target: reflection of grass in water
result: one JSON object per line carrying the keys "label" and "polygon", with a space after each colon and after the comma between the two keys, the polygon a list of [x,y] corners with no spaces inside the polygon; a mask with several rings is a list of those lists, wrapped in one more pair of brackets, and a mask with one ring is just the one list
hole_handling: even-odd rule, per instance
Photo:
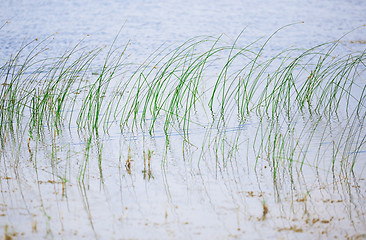
{"label": "reflection of grass in water", "polygon": [[[168,142],[171,131],[178,131],[188,143],[191,125],[204,126],[220,131],[214,145],[217,153],[219,148],[227,152],[226,146],[237,148],[238,135],[232,143],[225,134],[227,127],[244,123],[248,116],[255,115],[264,120],[260,122],[255,139],[257,143],[256,156],[261,156],[272,162],[275,178],[280,159],[291,167],[294,161],[303,164],[314,133],[319,129],[317,124],[313,125],[313,130],[309,135],[302,132],[296,137],[293,129],[298,130],[294,121],[301,116],[309,116],[326,122],[345,113],[349,120],[338,142],[334,141],[333,159],[341,155],[341,163],[350,157],[349,152],[353,152],[350,170],[354,167],[357,155],[366,140],[361,131],[365,115],[365,85],[362,81],[365,68],[365,52],[355,52],[338,56],[337,51],[340,41],[322,44],[306,50],[293,48],[274,53],[274,57],[264,57],[271,39],[276,35],[277,31],[262,43],[260,39],[243,47],[239,45],[240,36],[230,45],[222,37],[199,37],[188,40],[172,50],[164,49],[157,50],[126,79],[119,77],[132,66],[123,63],[128,43],[121,50],[115,47],[117,37],[107,52],[102,68],[97,73],[91,70],[95,60],[103,51],[102,47],[89,51],[77,45],[57,58],[42,58],[42,54],[47,50],[47,40],[31,42],[23,47],[0,68],[1,88],[0,96],[1,120],[0,132],[2,137],[8,133],[28,131],[32,138],[42,138],[46,128],[54,129],[57,134],[64,128],[65,123],[70,127],[76,125],[79,130],[91,132],[86,146],[85,165],[81,166],[80,176],[84,176],[93,133],[97,137],[102,128],[106,133],[115,121],[119,121],[121,131],[146,129],[152,134],[161,125]],[[26,54],[28,48],[33,48]]]}

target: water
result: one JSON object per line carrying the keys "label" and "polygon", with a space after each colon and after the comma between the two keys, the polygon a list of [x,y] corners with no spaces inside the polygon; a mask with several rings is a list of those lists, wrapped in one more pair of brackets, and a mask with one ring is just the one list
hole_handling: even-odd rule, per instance
{"label": "water", "polygon": [[[244,124],[237,126],[235,117],[230,118],[225,128],[211,129],[202,106],[192,118],[193,122],[187,137],[179,129],[170,133],[170,145],[166,147],[166,135],[163,130],[164,116],[158,119],[154,134],[150,136],[147,131],[135,130],[121,134],[118,125],[113,125],[109,132],[89,141],[89,134],[77,132],[75,123],[57,136],[53,129],[44,129],[45,137],[43,141],[29,140],[26,132],[12,138],[11,132],[0,137],[8,142],[1,150],[0,186],[2,194],[0,204],[0,236],[9,235],[17,239],[181,239],[291,239],[366,238],[365,212],[365,179],[363,159],[365,155],[363,120],[349,122],[348,116],[342,112],[340,118],[329,121],[313,119],[306,115],[296,117],[292,123],[295,128],[287,127],[283,118],[276,124],[250,115]],[[111,44],[122,27],[115,46],[124,46],[129,41],[127,62],[140,64],[161,45],[174,47],[193,37],[204,35],[219,37],[223,33],[225,41],[232,42],[245,29],[237,44],[244,46],[264,36],[268,37],[279,28],[291,23],[304,22],[287,27],[276,34],[267,46],[264,58],[290,47],[307,48],[337,39],[365,23],[366,2],[360,1],[307,1],[300,4],[295,1],[275,1],[270,3],[251,1],[87,1],[4,1],[0,10],[0,23],[9,22],[0,31],[0,57],[1,65],[24,44],[37,38],[38,42],[56,33],[44,54],[48,57],[59,56],[83,39],[82,45],[90,49]],[[341,55],[350,51],[365,50],[366,27],[354,31],[341,40]],[[354,173],[349,171],[353,156],[357,157]],[[104,59],[99,59],[93,63],[97,69]],[[217,74],[213,66],[209,76]],[[149,164],[148,151],[153,151]],[[212,83],[208,82],[204,85],[208,90]],[[274,133],[282,133],[275,139]],[[131,165],[127,167],[127,159]]]}
{"label": "water", "polygon": [[[131,40],[131,49],[144,56],[149,54],[162,44],[183,41],[195,36],[204,35],[216,36],[224,33],[234,39],[242,30],[246,28],[243,41],[251,42],[260,37],[267,36],[277,29],[290,23],[305,22],[289,28],[277,35],[272,47],[285,48],[291,45],[298,47],[311,47],[318,44],[337,39],[347,32],[364,24],[365,4],[361,1],[307,1],[300,4],[294,1],[276,1],[269,4],[258,1],[222,1],[218,2],[204,1],[136,1],[132,2],[120,1],[85,1],[76,3],[72,1],[16,1],[2,1],[2,6],[0,14],[2,23],[9,21],[11,22],[1,30],[0,40],[2,57],[7,57],[16,50],[23,41],[27,42],[32,39],[43,39],[58,32],[54,45],[59,49],[70,48],[89,33],[90,37],[85,44],[94,47],[109,44],[123,25],[122,40]],[[349,40],[364,40],[365,28],[349,36]]]}

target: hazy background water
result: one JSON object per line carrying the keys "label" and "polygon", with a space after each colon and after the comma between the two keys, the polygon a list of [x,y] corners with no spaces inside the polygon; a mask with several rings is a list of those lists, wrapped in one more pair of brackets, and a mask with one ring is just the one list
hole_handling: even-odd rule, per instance
{"label": "hazy background water", "polygon": [[[366,2],[361,0],[312,0],[300,1],[286,0],[264,1],[234,0],[212,1],[203,0],[199,1],[144,1],[140,0],[134,1],[89,0],[76,1],[68,0],[60,1],[56,0],[44,1],[25,1],[1,0],[0,23],[10,22],[0,30],[0,53],[1,59],[5,59],[11,54],[18,50],[22,43],[31,41],[36,38],[43,39],[58,32],[52,46],[52,51],[60,51],[72,47],[87,35],[91,35],[83,42],[90,47],[101,46],[111,43],[120,28],[124,25],[119,42],[130,40],[132,44],[130,48],[135,53],[134,58],[144,57],[149,54],[162,44],[185,40],[200,35],[209,35],[218,36],[223,33],[234,39],[242,30],[246,28],[241,41],[248,43],[254,41],[261,36],[268,36],[277,29],[285,25],[303,21],[304,23],[287,28],[275,37],[269,47],[274,48],[285,48],[293,45],[297,47],[311,47],[317,44],[337,39],[350,30],[365,24]],[[365,40],[366,29],[362,28],[346,38],[352,40]]]}

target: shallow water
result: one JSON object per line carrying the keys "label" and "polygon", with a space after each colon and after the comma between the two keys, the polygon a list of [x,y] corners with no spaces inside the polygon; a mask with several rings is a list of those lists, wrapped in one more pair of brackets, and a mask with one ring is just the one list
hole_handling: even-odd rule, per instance
{"label": "shallow water", "polygon": [[[364,233],[365,207],[365,180],[363,172],[364,164],[360,159],[353,174],[341,171],[338,163],[335,171],[331,171],[327,153],[315,161],[309,153],[304,168],[300,171],[298,163],[290,167],[287,162],[282,163],[274,182],[272,163],[263,156],[254,168],[255,158],[252,152],[251,136],[255,134],[257,124],[251,124],[240,130],[239,149],[232,158],[220,156],[220,150],[207,148],[199,166],[196,162],[201,151],[196,146],[183,143],[179,137],[171,137],[171,144],[166,153],[161,152],[165,143],[156,134],[154,138],[136,136],[132,139],[113,136],[92,144],[84,181],[78,181],[80,165],[85,163],[85,145],[81,142],[64,142],[65,139],[57,139],[55,145],[45,144],[39,147],[36,154],[25,146],[16,154],[12,154],[12,146],[4,150],[2,156],[2,178],[1,183],[3,202],[2,207],[3,223],[10,225],[10,232],[20,238],[115,238],[119,239],[196,238],[202,239],[213,238],[240,238],[248,236],[253,239],[272,238],[331,238],[362,237]],[[147,163],[144,173],[144,152],[153,151],[149,168]],[[131,158],[131,175],[125,166],[126,158]],[[18,157],[17,166],[13,166],[9,160]],[[228,139],[239,132],[225,133]],[[191,137],[202,139],[202,132]],[[102,161],[100,172],[97,159]],[[32,150],[35,142],[30,142]]]}
{"label": "shallow water", "polygon": [[[164,115],[157,119],[154,134],[148,135],[148,125],[121,133],[117,122],[110,124],[109,133],[91,137],[88,133],[78,131],[74,121],[69,128],[67,123],[60,134],[45,126],[43,139],[29,139],[27,131],[7,132],[2,136],[0,184],[1,191],[0,212],[0,236],[11,236],[17,239],[213,239],[346,239],[366,239],[365,158],[366,154],[364,121],[344,112],[331,119],[315,119],[307,115],[295,114],[293,121],[264,119],[252,115],[239,125],[231,112],[225,126],[211,126],[204,108],[198,107],[196,114],[191,116],[192,121],[187,135],[180,129],[170,129],[168,134],[164,133]],[[245,46],[261,37],[269,35],[284,25],[305,21],[288,27],[276,34],[267,46],[265,58],[292,45],[298,48],[309,48],[322,43],[335,40],[365,23],[366,4],[362,1],[307,1],[301,4],[294,1],[278,1],[267,3],[248,1],[180,1],[170,2],[136,1],[132,2],[96,1],[46,1],[42,3],[31,1],[3,1],[0,13],[2,23],[9,21],[0,31],[0,53],[1,65],[24,44],[36,38],[42,40],[57,32],[43,56],[50,57],[59,56],[86,36],[81,45],[91,49],[105,45],[110,45],[122,26],[115,46],[123,46],[129,41],[126,63],[140,64],[161,45],[174,47],[192,37],[203,35],[216,36],[225,35],[225,41],[232,41],[245,29],[237,44]],[[340,54],[365,49],[366,28],[361,28],[342,38]],[[218,74],[212,65],[207,79]],[[98,68],[103,59],[97,59],[92,67]],[[212,83],[208,82],[199,87],[210,89]],[[356,83],[364,86],[364,78],[360,77]],[[349,170],[355,159],[354,171]],[[134,70],[127,69],[123,76]],[[202,95],[202,102],[209,101]],[[169,146],[165,140],[169,135]]]}

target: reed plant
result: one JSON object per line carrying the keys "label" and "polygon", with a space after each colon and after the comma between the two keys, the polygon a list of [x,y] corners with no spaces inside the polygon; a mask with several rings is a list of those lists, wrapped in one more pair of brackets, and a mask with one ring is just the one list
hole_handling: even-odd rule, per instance
{"label": "reed plant", "polygon": [[[51,37],[42,41],[36,40],[24,45],[16,54],[0,65],[0,79],[1,83],[0,98],[0,132],[2,137],[9,133],[27,131],[32,139],[36,136],[41,139],[46,129],[54,129],[57,133],[63,129],[75,127],[81,132],[86,131],[98,139],[100,132],[106,133],[118,121],[121,133],[128,131],[147,131],[151,136],[158,127],[165,133],[167,145],[171,132],[177,132],[188,143],[192,127],[218,131],[215,142],[224,153],[226,145],[237,148],[238,135],[231,143],[226,137],[227,130],[234,126],[243,125],[248,117],[255,116],[260,120],[254,143],[259,141],[257,152],[267,153],[266,159],[272,159],[272,165],[276,173],[278,166],[278,159],[285,159],[291,166],[294,161],[304,164],[305,158],[300,160],[312,140],[312,134],[308,135],[308,142],[301,144],[304,132],[295,138],[294,122],[303,116],[319,120],[313,129],[318,132],[318,123],[344,117],[349,118],[349,125],[342,135],[343,142],[336,144],[338,152],[360,152],[365,141],[362,127],[365,116],[366,85],[363,80],[365,76],[365,50],[342,54],[341,40],[321,44],[309,49],[290,48],[275,52],[271,55],[270,42],[282,28],[266,38],[258,39],[242,47],[241,36],[232,41],[221,36],[217,37],[208,36],[196,37],[184,42],[176,47],[172,46],[161,47],[150,55],[142,64],[127,63],[127,52],[128,43],[122,47],[118,47],[119,40],[118,35],[109,48],[98,48],[89,50],[80,46],[82,41],[73,48],[64,52],[60,57],[44,57]],[[96,61],[107,50],[101,67],[96,67]],[[82,176],[85,172],[85,165],[81,170]],[[89,137],[87,146],[92,143]],[[351,165],[354,167],[355,157]]]}

